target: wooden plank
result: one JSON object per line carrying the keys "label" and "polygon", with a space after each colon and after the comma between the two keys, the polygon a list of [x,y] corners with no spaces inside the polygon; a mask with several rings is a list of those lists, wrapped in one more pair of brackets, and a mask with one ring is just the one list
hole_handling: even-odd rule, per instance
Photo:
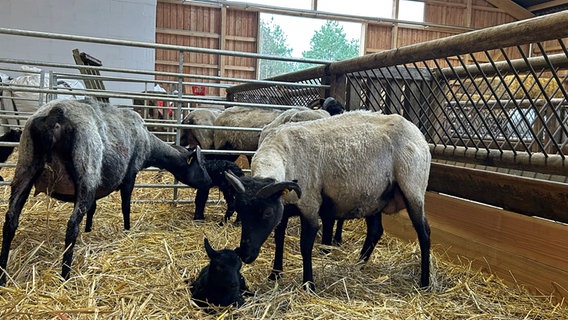
{"label": "wooden plank", "polygon": [[170,35],[176,35],[192,37],[205,38],[217,39],[220,37],[218,34],[207,32],[200,32],[187,30],[183,30],[166,28],[156,28],[156,33],[158,33]]}
{"label": "wooden plank", "polygon": [[568,184],[550,181],[529,178],[477,169],[442,164],[433,162],[431,166],[429,184],[429,190],[448,194],[496,206],[519,213],[532,216],[537,216],[562,222],[568,223]]}
{"label": "wooden plank", "polygon": [[[485,272],[492,273],[513,284],[521,284],[533,291],[539,291],[549,294],[553,294],[558,298],[568,298],[568,225],[531,217],[528,217],[511,212],[444,195],[428,192],[426,196],[426,212],[431,228],[432,249],[436,252],[441,253],[458,262],[466,258],[477,268],[481,268]],[[407,240],[416,241],[416,234],[406,214],[385,215],[383,219],[385,231]]]}
{"label": "wooden plank", "polygon": [[535,16],[533,13],[527,10],[513,1],[509,0],[485,0],[500,9],[504,12],[519,20],[531,18]]}

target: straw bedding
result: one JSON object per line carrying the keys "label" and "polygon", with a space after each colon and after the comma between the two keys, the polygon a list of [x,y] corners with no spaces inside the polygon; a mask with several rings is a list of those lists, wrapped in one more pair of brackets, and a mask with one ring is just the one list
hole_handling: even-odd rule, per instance
{"label": "straw bedding", "polygon": [[[76,246],[71,279],[64,283],[59,277],[65,230],[72,205],[50,199],[44,195],[30,197],[20,219],[20,225],[13,243],[8,266],[10,275],[7,286],[0,289],[0,319],[300,319],[562,319],[568,313],[565,302],[558,303],[548,296],[531,295],[518,286],[508,286],[499,279],[468,267],[467,260],[461,265],[451,264],[443,254],[444,248],[435,245],[432,257],[432,287],[425,290],[417,287],[420,272],[419,249],[416,243],[403,242],[388,235],[388,229],[367,264],[355,264],[366,233],[364,221],[349,221],[345,224],[344,244],[325,255],[314,249],[314,273],[317,293],[309,294],[301,289],[301,259],[299,247],[299,220],[293,219],[287,232],[284,277],[275,283],[266,279],[272,266],[273,242],[270,238],[264,245],[258,259],[250,265],[244,265],[242,272],[254,294],[241,308],[218,308],[212,313],[205,313],[192,302],[187,281],[196,278],[200,269],[209,262],[202,244],[206,235],[215,249],[238,246],[240,229],[231,224],[219,226],[225,207],[223,202],[207,204],[205,222],[193,222],[193,204],[176,204],[139,202],[132,205],[132,229],[128,232],[123,231],[119,193],[99,200],[92,233],[81,232]],[[133,199],[171,199],[171,191],[137,188]],[[155,183],[161,180],[172,181],[168,172],[142,172],[138,182]],[[6,212],[10,189],[1,185],[0,211]],[[192,199],[194,190],[182,189],[179,197]],[[209,199],[218,199],[217,191],[213,190]],[[4,167],[2,175],[11,180],[10,174]]]}

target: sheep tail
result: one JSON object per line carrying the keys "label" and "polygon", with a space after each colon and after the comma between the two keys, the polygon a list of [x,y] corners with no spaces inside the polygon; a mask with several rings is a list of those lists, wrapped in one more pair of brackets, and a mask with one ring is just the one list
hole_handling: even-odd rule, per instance
{"label": "sheep tail", "polygon": [[72,127],[61,108],[54,107],[47,115],[33,119],[30,125],[30,132],[31,138],[34,142],[34,149],[37,154],[45,154],[49,155],[54,148],[61,149],[58,151],[70,151],[72,147],[70,140],[72,136],[71,133]]}

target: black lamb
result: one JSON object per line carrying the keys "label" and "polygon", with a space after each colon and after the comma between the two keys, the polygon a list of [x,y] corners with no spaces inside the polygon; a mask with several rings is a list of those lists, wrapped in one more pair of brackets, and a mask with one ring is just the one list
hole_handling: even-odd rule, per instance
{"label": "black lamb", "polygon": [[[233,162],[226,160],[206,159],[204,165],[212,181],[212,186],[217,186],[220,192],[222,192],[224,198],[227,204],[227,207],[223,222],[227,222],[231,217],[236,209],[234,204],[236,191],[235,190],[225,177],[224,172],[229,171],[233,172],[236,176],[242,177],[244,174],[240,167]],[[204,211],[206,203],[207,202],[210,188],[204,187],[197,190],[195,201],[195,205],[196,207],[194,215],[194,220],[204,220]],[[238,215],[236,221],[240,221]]]}
{"label": "black lamb", "polygon": [[190,290],[192,294],[192,298],[200,307],[207,307],[208,305],[225,306],[241,306],[244,302],[243,293],[248,294],[249,290],[246,285],[245,280],[240,271],[242,264],[241,260],[234,250],[225,249],[217,251],[211,247],[207,238],[205,238],[204,243],[207,254],[210,259],[210,263],[201,270],[197,279],[191,283]]}

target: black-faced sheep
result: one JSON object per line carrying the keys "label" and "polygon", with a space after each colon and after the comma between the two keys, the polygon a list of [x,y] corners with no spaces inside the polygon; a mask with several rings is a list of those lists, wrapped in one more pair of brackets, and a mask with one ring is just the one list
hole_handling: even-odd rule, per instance
{"label": "black-faced sheep", "polygon": [[[236,198],[236,209],[241,218],[242,229],[240,247],[236,249],[243,262],[251,264],[258,256],[262,245],[275,227],[275,258],[271,278],[276,279],[282,271],[284,234],[288,217],[295,214],[301,215],[301,237],[300,244],[303,263],[303,281],[309,289],[314,290],[311,254],[318,227],[318,214],[323,206],[333,218],[351,219],[363,217],[367,218],[367,238],[361,254],[363,259],[370,254],[382,234],[381,213],[394,213],[406,208],[418,236],[421,252],[421,286],[429,286],[429,273],[430,231],[424,211],[424,198],[428,181],[431,158],[427,142],[418,128],[399,115],[385,115],[364,111],[353,111],[336,116],[299,124],[285,125],[264,139],[252,161],[252,175],[239,178],[227,173],[227,177],[239,193]],[[296,194],[287,191],[294,190]]]}
{"label": "black-faced sheep", "polygon": [[[210,129],[190,128],[190,129],[181,129],[180,142],[181,146],[193,148],[198,145],[203,149],[214,149],[214,130]],[[221,114],[222,110],[210,108],[202,108],[191,111],[182,122],[183,124],[196,125],[213,126],[216,119]]]}
{"label": "black-faced sheep", "polygon": [[209,305],[226,306],[232,305],[241,306],[244,302],[243,294],[247,294],[249,290],[246,285],[245,280],[240,271],[242,264],[241,260],[234,250],[225,249],[217,251],[210,246],[209,242],[206,237],[204,241],[207,254],[210,259],[210,263],[201,270],[197,279],[191,283],[191,288],[192,298],[199,306],[204,307]]}
{"label": "black-faced sheep", "polygon": [[344,112],[345,110],[343,105],[333,97],[329,97],[325,99],[317,99],[312,101],[308,104],[308,108],[310,109],[317,110],[322,109],[328,112],[331,116],[340,114]]}
{"label": "black-faced sheep", "polygon": [[[0,137],[0,141],[5,142],[17,142],[20,140],[21,132],[22,131],[18,130],[11,129],[5,133],[1,136]],[[13,151],[15,147],[13,146],[0,146],[0,163],[4,163],[13,152]],[[0,181],[3,181],[3,179],[0,175]]]}
{"label": "black-faced sheep", "polygon": [[144,126],[143,120],[136,112],[93,101],[55,100],[46,104],[30,117],[23,131],[19,147],[19,156],[12,184],[8,210],[3,228],[2,250],[0,256],[0,265],[1,271],[0,284],[4,286],[6,279],[6,268],[10,246],[14,236],[22,209],[33,185],[37,193],[44,192],[53,198],[74,203],[74,207],[67,226],[61,276],[68,280],[71,267],[74,246],[79,232],[79,225],[87,213],[85,230],[89,231],[92,226],[92,219],[96,206],[96,199],[104,197],[116,190],[120,190],[125,230],[130,228],[130,201],[137,173],[145,167],[154,166],[168,170],[180,181],[194,188],[210,187],[211,180],[203,166],[204,160],[199,148],[191,152],[177,150],[150,133]]}
{"label": "black-faced sheep", "polygon": [[[208,159],[203,163],[212,181],[212,186],[217,186],[219,190],[223,195],[226,202],[227,207],[223,222],[227,222],[231,217],[235,210],[234,204],[236,191],[230,184],[225,177],[224,172],[229,171],[233,172],[237,177],[242,177],[244,174],[240,167],[231,161],[225,160],[220,160]],[[207,202],[210,188],[201,188],[197,189],[195,200],[195,207],[194,220],[204,220],[204,211],[206,203]],[[237,221],[239,221],[239,217],[237,215]]]}

